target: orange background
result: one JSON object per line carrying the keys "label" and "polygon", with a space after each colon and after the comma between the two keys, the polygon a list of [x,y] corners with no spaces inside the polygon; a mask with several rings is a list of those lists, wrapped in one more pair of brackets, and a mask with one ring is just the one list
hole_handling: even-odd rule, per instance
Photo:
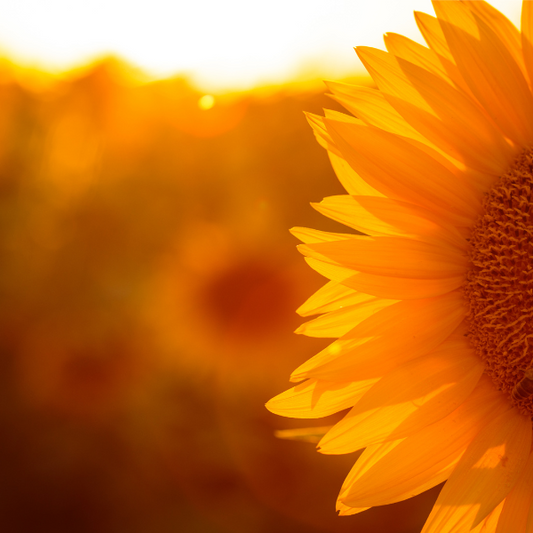
{"label": "orange background", "polygon": [[180,78],[139,85],[125,66],[111,58],[57,80],[37,78],[5,64],[0,75],[0,325],[0,427],[0,530],[9,532],[218,533],[419,532],[437,493],[343,519],[335,515],[335,497],[356,456],[320,456],[312,444],[275,439],[274,430],[308,426],[309,422],[278,418],[265,411],[264,402],[287,388],[290,371],[327,344],[291,333],[302,321],[293,311],[324,282],[302,260],[287,229],[296,225],[344,231],[314,211],[308,203],[343,192],[304,118],[303,110],[321,114],[322,107],[337,108],[320,84],[296,85],[216,96],[211,110],[198,106],[202,94]]}

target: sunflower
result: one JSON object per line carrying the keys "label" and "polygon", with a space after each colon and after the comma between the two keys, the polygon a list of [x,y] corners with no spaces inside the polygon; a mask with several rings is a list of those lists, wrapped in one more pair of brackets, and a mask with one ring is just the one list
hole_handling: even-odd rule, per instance
{"label": "sunflower", "polygon": [[323,214],[353,229],[356,233],[327,233],[298,227],[292,231],[305,243],[299,247],[311,267],[330,280],[297,310],[302,316],[321,315],[303,324],[296,332],[336,340],[294,371],[290,379],[298,385],[272,399],[266,406],[275,414],[311,420],[349,409],[336,425],[314,430],[322,436],[317,447],[322,454],[345,454],[365,448],[344,482],[336,506],[341,515],[355,514],[373,506],[402,501],[446,481],[422,532],[533,532],[533,457],[532,453],[533,366],[533,2],[523,1],[521,32],[498,11],[483,1],[434,1],[435,17],[414,13],[427,47],[396,34],[385,34],[386,51],[360,46],[356,51],[378,89],[327,82],[331,95],[352,114],[325,111],[325,117],[308,116],[319,142],[326,148],[337,175],[348,194],[326,198],[314,207]]}

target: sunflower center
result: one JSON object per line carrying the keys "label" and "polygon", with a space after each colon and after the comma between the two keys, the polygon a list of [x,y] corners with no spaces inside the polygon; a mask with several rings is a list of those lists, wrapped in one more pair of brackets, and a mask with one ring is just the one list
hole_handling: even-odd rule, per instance
{"label": "sunflower center", "polygon": [[533,186],[533,149],[528,149],[519,156],[507,173],[503,175],[485,197],[483,203],[483,212],[472,229],[469,253],[472,265],[465,282],[464,291],[468,304],[469,337],[478,354],[485,363],[485,371],[491,378],[497,388],[509,396],[511,401],[521,412],[533,415]]}

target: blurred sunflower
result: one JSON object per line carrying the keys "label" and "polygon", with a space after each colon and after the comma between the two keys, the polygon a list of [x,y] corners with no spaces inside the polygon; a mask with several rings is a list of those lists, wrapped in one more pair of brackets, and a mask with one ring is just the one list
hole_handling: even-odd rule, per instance
{"label": "blurred sunflower", "polygon": [[355,116],[326,111],[325,117],[309,116],[319,142],[327,149],[334,169],[349,195],[329,197],[314,207],[321,213],[356,230],[358,234],[328,233],[298,228],[293,231],[305,244],[299,248],[312,268],[331,280],[298,309],[302,316],[322,314],[298,328],[297,333],[338,340],[295,370],[290,380],[301,383],[266,404],[276,414],[300,418],[319,418],[350,408],[335,426],[323,429],[318,449],[325,454],[345,454],[365,448],[340,491],[337,508],[344,515],[407,499],[447,480],[422,532],[524,532],[533,530],[532,380],[528,371],[533,361],[533,194],[533,2],[523,1],[521,33],[491,5],[481,1],[433,1],[437,18],[416,12],[416,20],[428,48],[395,33],[384,36],[387,52],[362,46],[356,51],[379,89],[328,82],[333,97]]}

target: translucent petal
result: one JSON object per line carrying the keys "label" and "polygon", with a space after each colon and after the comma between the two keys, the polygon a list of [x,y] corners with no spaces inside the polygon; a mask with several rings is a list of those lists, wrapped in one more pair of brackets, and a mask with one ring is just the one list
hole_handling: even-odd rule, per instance
{"label": "translucent petal", "polygon": [[452,82],[435,52],[402,35],[394,33],[387,33],[384,37],[385,46],[389,52],[398,58],[404,59],[437,75],[447,82],[452,84]]}
{"label": "translucent petal", "polygon": [[306,113],[306,117],[309,123],[312,128],[314,134],[317,141],[321,146],[329,151],[336,153],[340,156],[340,152],[338,151],[326,129],[323,122],[323,117],[309,113]]}
{"label": "translucent petal", "polygon": [[[521,70],[506,47],[492,30],[474,14],[478,26],[480,38],[478,39],[458,27],[443,20],[440,23],[459,70],[475,96],[505,135],[521,146],[529,145],[533,138],[533,99],[527,83]],[[455,4],[455,2],[435,2],[435,9],[440,19],[440,12],[450,9],[445,4]],[[485,58],[492,58],[488,62]]]}
{"label": "translucent petal", "polygon": [[521,26],[521,40],[523,57],[530,85],[533,85],[533,4],[528,1],[522,1]]}
{"label": "translucent petal", "polygon": [[396,57],[384,51],[370,47],[360,46],[356,48],[357,54],[379,89],[386,95],[394,96],[402,100],[410,102],[412,105],[429,113],[434,114],[433,110],[424,100],[418,92],[408,81],[405,75],[399,65]]}
{"label": "translucent petal", "polygon": [[[524,64],[521,52],[521,40],[519,30],[504,15],[484,0],[478,0],[474,2],[470,1],[463,1],[459,3],[459,9],[467,10],[472,13],[472,22],[463,27],[458,23],[458,19],[456,15],[451,18],[445,19],[450,23],[458,25],[463,29],[477,37],[479,36],[475,21],[476,17],[482,20],[498,37],[505,46],[523,72],[525,72]],[[465,21],[462,17],[459,21]]]}
{"label": "translucent petal", "polygon": [[306,263],[315,271],[329,279],[337,282],[341,282],[345,280],[354,275],[354,271],[351,269],[343,267],[329,263],[311,258],[305,258]]}
{"label": "translucent petal", "polygon": [[353,305],[333,311],[305,323],[298,327],[295,332],[298,334],[303,334],[311,337],[324,338],[337,338],[346,334],[364,320],[371,316],[385,307],[395,302],[391,300],[364,295],[367,298],[363,301]]}
{"label": "translucent petal", "polygon": [[354,406],[365,393],[377,382],[379,378],[354,382],[330,382],[322,380],[308,380],[284,392],[270,400],[266,405],[267,409],[276,414],[287,417],[311,419],[325,417]]}
{"label": "translucent petal", "polygon": [[415,11],[414,14],[417,25],[428,46],[439,55],[448,60],[453,62],[454,58],[449,49],[444,35],[437,18],[422,12]]}
{"label": "translucent petal", "polygon": [[327,433],[319,443],[320,453],[333,454],[350,453],[372,444],[404,438],[445,417],[458,408],[471,393],[481,377],[484,367],[482,362],[470,349],[456,350],[451,358],[449,349],[442,349],[407,362],[385,376],[369,390],[350,412]]}
{"label": "translucent petal", "polygon": [[421,142],[428,142],[425,138],[412,127],[405,120],[390,104],[379,90],[367,87],[357,86],[336,82],[327,82],[327,86],[333,93],[333,97],[347,109],[356,116],[368,124],[392,133],[417,140]]}
{"label": "translucent petal", "polygon": [[375,196],[381,197],[385,195],[378,191],[361,178],[340,155],[330,150],[328,154],[333,168],[337,177],[342,185],[349,194]]}
{"label": "translucent petal", "polygon": [[295,227],[290,229],[291,235],[293,235],[306,244],[312,244],[352,240],[360,236],[352,234],[338,233],[326,232],[310,228],[299,227]]}
{"label": "translucent petal", "polygon": [[339,496],[340,500],[349,507],[359,507],[367,505],[385,505],[412,497],[444,481],[449,475],[466,448],[484,426],[499,414],[509,410],[509,405],[499,392],[495,390],[489,378],[482,377],[469,397],[451,414],[407,438],[368,447],[359,458],[344,483]]}
{"label": "translucent petal", "polygon": [[322,427],[306,428],[300,428],[283,430],[279,430],[275,431],[275,436],[280,439],[293,440],[313,443],[317,443],[322,437],[332,426],[320,426]]}
{"label": "translucent petal", "polygon": [[[369,126],[352,125],[325,119],[327,129],[344,158],[355,171],[373,187],[389,197],[422,206],[441,214],[444,222],[448,221],[460,225],[470,226],[480,211],[480,198],[467,187],[447,168],[426,152],[409,142],[397,136]],[[382,157],[385,152],[387,157]],[[431,180],[426,178],[431,175]]]}
{"label": "translucent petal", "polygon": [[514,151],[506,141],[501,133],[486,116],[484,112],[467,96],[461,91],[455,88],[440,77],[420,67],[400,58],[398,62],[408,80],[430,106],[437,116],[429,114],[417,108],[410,103],[391,96],[387,98],[394,108],[417,130],[442,149],[469,167],[494,175],[500,175],[506,168],[514,156]]}
{"label": "translucent petal", "polygon": [[475,527],[493,511],[508,494],[515,484],[529,457],[531,442],[531,422],[529,418],[520,414],[514,409],[497,417],[480,432],[466,450],[441,492],[425,525],[422,533],[442,533],[468,531]]}
{"label": "translucent petal", "polygon": [[436,53],[441,63],[451,79],[457,87],[461,89],[469,96],[473,97],[472,92],[461,75],[447,44],[438,19],[424,13],[419,12],[415,12],[415,19],[420,30],[429,47]]}
{"label": "translucent petal", "polygon": [[304,255],[325,261],[329,261],[357,271],[383,276],[388,276],[413,279],[438,279],[454,277],[464,275],[469,265],[466,255],[460,253],[455,247],[438,245],[401,237],[372,237],[354,236],[357,238],[327,242],[318,242],[298,246],[299,251]]}
{"label": "translucent petal", "polygon": [[455,290],[462,286],[465,279],[464,275],[454,277],[437,279],[419,279],[397,278],[389,276],[382,276],[360,272],[345,280],[343,284],[351,288],[373,296],[395,300],[407,300],[427,298],[442,295]]}
{"label": "translucent petal", "polygon": [[496,533],[506,533],[510,531],[526,531],[528,515],[532,507],[533,499],[533,454],[530,453],[527,463],[516,484],[506,498],[496,530]]}
{"label": "translucent petal", "polygon": [[339,308],[369,300],[371,296],[359,293],[337,282],[330,281],[310,297],[297,309],[297,313],[301,316],[310,316],[335,310]]}
{"label": "translucent petal", "polygon": [[[420,300],[407,300],[396,303],[382,310],[360,324],[346,336],[336,341],[296,369],[291,376],[291,380],[298,381],[308,378],[318,378],[328,380],[340,379],[340,381],[366,379],[382,376],[404,362],[430,352],[446,340],[464,319],[465,311],[462,293],[450,293],[439,297]],[[467,343],[466,338],[462,338],[462,343]]]}
{"label": "translucent petal", "polygon": [[389,198],[382,198],[363,196],[352,196],[345,195],[326,198],[317,204],[310,204],[324,215],[363,233],[374,236],[403,236],[431,242],[442,241],[449,243],[463,250],[467,250],[467,242],[453,226],[444,226],[436,215],[429,210],[416,205]]}

